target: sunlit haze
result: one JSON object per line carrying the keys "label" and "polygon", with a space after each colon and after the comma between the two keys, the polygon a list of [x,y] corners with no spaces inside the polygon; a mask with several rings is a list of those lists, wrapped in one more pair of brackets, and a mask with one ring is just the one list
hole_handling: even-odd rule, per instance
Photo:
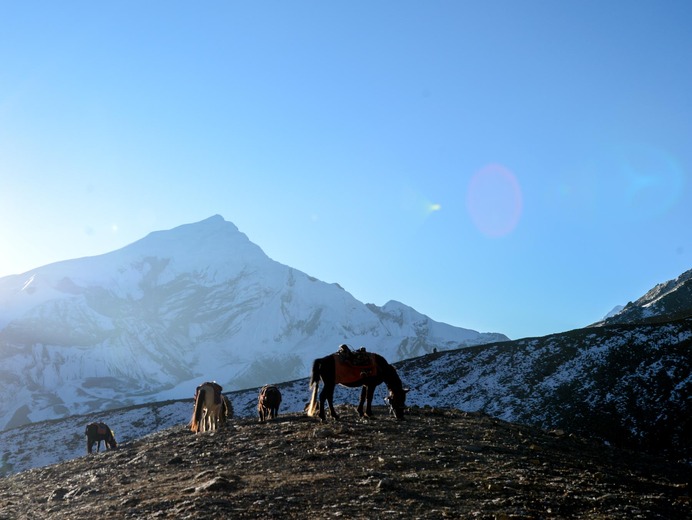
{"label": "sunlit haze", "polygon": [[221,214],[273,259],[329,283],[337,282],[361,302],[380,305],[395,299],[438,321],[475,330],[501,332],[514,339],[583,327],[692,267],[692,1],[485,1],[277,2],[5,2],[0,23],[0,276],[22,273],[51,262],[111,252],[154,232]]}

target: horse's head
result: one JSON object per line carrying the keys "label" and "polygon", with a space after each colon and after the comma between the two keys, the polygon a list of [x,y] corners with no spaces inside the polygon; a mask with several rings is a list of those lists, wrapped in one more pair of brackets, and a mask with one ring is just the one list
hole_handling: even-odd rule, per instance
{"label": "horse's head", "polygon": [[115,449],[117,448],[117,444],[115,436],[112,430],[110,429],[109,428],[110,435],[106,442],[110,445],[110,449]]}
{"label": "horse's head", "polygon": [[404,420],[404,415],[405,403],[406,395],[409,390],[408,388],[402,388],[395,390],[389,389],[389,392],[385,400],[389,405],[391,410],[395,416],[399,420]]}

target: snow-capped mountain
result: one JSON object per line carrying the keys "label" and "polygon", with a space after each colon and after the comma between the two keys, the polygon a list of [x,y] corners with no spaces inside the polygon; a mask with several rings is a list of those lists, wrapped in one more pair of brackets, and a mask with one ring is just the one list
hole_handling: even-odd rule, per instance
{"label": "snow-capped mountain", "polygon": [[314,358],[336,350],[341,342],[379,352],[392,362],[423,354],[508,339],[500,333],[481,333],[436,322],[399,302],[391,301],[382,307],[361,303],[337,284],[326,283],[272,260],[231,223],[216,215],[201,222],[154,233],[122,249],[99,256],[64,261],[0,279],[0,428],[16,427],[26,423],[163,400],[189,397],[200,380],[216,380],[228,391],[305,377]]}
{"label": "snow-capped mountain", "polygon": [[616,315],[624,309],[624,306],[621,305],[617,305],[608,313],[604,316],[604,320]]}

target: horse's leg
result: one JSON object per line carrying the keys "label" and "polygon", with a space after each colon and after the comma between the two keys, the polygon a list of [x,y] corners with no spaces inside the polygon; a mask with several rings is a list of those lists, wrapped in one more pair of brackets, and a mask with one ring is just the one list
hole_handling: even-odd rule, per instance
{"label": "horse's leg", "polygon": [[373,416],[372,409],[372,403],[374,396],[376,385],[372,384],[367,387],[366,406],[365,410],[365,414],[368,418]]}
{"label": "horse's leg", "polygon": [[362,385],[361,390],[359,402],[357,409],[358,413],[360,417],[363,417],[364,413],[364,409],[363,411],[365,400],[366,400],[367,390],[368,387]]}
{"label": "horse's leg", "polygon": [[323,423],[326,419],[325,413],[325,409],[324,407],[327,396],[326,395],[326,384],[320,392],[318,402],[319,412],[318,414],[320,418]]}
{"label": "horse's leg", "polygon": [[325,383],[322,391],[320,394],[320,417],[324,422],[326,419],[324,405],[325,400],[327,401],[330,411],[330,415],[335,420],[339,420],[339,417],[334,407],[333,402],[333,397],[335,386],[334,384],[330,385]]}

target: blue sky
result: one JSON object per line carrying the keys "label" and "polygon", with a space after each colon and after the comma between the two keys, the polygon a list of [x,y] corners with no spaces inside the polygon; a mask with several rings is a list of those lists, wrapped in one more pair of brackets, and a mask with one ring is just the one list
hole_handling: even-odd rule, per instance
{"label": "blue sky", "polygon": [[507,1],[253,2],[5,2],[0,11],[0,276],[19,273],[56,261],[110,252],[156,231],[222,214],[274,259],[328,282],[337,282],[365,304],[398,300],[439,321],[477,330],[502,332],[513,338],[544,335],[584,326],[692,267],[692,30],[692,3],[684,1]]}

